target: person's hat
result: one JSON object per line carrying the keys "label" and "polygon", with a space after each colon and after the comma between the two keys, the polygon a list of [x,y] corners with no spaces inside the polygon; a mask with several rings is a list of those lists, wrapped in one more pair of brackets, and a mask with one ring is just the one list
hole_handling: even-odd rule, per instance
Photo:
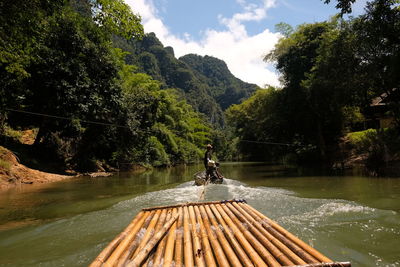
{"label": "person's hat", "polygon": [[207,147],[208,148],[212,149],[213,148],[211,144],[208,144]]}

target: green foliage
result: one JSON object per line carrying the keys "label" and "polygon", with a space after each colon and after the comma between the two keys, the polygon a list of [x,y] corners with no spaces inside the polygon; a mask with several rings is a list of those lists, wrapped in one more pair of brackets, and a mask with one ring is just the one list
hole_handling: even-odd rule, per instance
{"label": "green foliage", "polygon": [[0,82],[1,86],[0,95],[0,111],[6,106],[15,106],[19,105],[24,96],[24,80],[30,77],[28,69],[29,65],[36,60],[35,54],[40,47],[43,34],[46,30],[47,18],[53,14],[58,12],[63,6],[66,1],[58,0],[52,1],[42,0],[22,1],[24,0],[10,1],[1,0],[0,3]]}
{"label": "green foliage", "polygon": [[[337,3],[336,8],[341,10],[342,15],[343,14],[346,13],[351,13],[352,11],[352,7],[351,9],[352,4],[356,2],[356,0],[337,0]],[[327,4],[331,2],[331,0],[323,0],[325,4]]]}
{"label": "green foliage", "polygon": [[19,141],[22,136],[23,135],[21,131],[19,131],[15,130],[8,126],[5,126],[5,128],[4,135],[13,139],[17,141]]}
{"label": "green foliage", "polygon": [[97,0],[95,1],[91,1],[94,12],[94,21],[102,28],[104,28],[103,31],[109,34],[114,34],[122,36],[127,39],[134,38],[143,38],[143,27],[141,24],[141,19],[139,15],[133,14],[129,6],[122,0]]}
{"label": "green foliage", "polygon": [[398,160],[398,152],[400,149],[400,140],[398,131],[395,129],[381,129],[377,130],[373,129],[368,129],[368,130],[350,133],[346,137],[349,141],[350,147],[358,154],[364,156],[367,170],[369,170],[370,174],[378,176],[386,174],[387,168],[392,161]]}
{"label": "green foliage", "polygon": [[342,108],[342,112],[344,119],[343,117],[344,123],[344,127],[346,127],[349,129],[358,124],[365,122],[365,117],[362,113],[360,107],[354,106],[346,106]]}
{"label": "green foliage", "polygon": [[148,161],[151,161],[155,167],[162,166],[169,166],[171,163],[169,159],[169,157],[165,150],[164,146],[155,136],[151,136],[148,143],[149,147],[149,157]]}
{"label": "green foliage", "polygon": [[127,63],[138,65],[139,71],[144,72],[149,75],[154,79],[160,81],[162,88],[175,88],[179,90],[181,96],[185,98],[189,104],[193,106],[195,110],[205,114],[211,123],[218,126],[224,125],[224,119],[223,110],[232,104],[237,104],[248,97],[256,90],[257,86],[243,82],[233,76],[229,71],[225,63],[215,58],[207,56],[203,57],[195,55],[189,55],[176,59],[172,47],[164,47],[153,32],[145,35],[142,40],[131,41],[115,40],[115,44],[122,49],[130,52],[133,56],[127,58]]}
{"label": "green foliage", "polygon": [[234,128],[235,136],[239,136],[239,149],[244,158],[259,160],[268,160],[275,159],[285,152],[280,146],[270,146],[260,149],[261,144],[252,142],[278,142],[285,141],[285,133],[286,129],[283,128],[284,123],[283,119],[279,113],[280,99],[282,92],[271,87],[267,89],[260,89],[251,97],[239,105],[232,105],[226,112],[227,121],[229,125]]}
{"label": "green foliage", "polygon": [[[297,145],[293,151],[299,158],[314,162],[321,162],[330,165],[340,138],[344,132],[364,126],[371,99],[400,86],[398,73],[399,67],[399,57],[400,15],[397,1],[386,1],[376,0],[368,3],[365,15],[345,21],[339,17],[333,17],[330,21],[298,26],[293,32],[283,30],[285,37],[280,39],[274,50],[265,57],[266,61],[274,62],[281,73],[283,88],[273,93],[269,92],[257,93],[251,98],[237,106],[233,106],[225,112],[228,120],[241,140],[272,141]],[[240,152],[250,157],[264,158],[272,150],[275,157],[285,152],[281,149],[270,149],[260,154],[258,146],[246,146],[240,145]],[[385,107],[395,120],[399,121],[398,105],[394,101]],[[339,1],[339,8],[348,9],[353,1]],[[279,26],[289,29],[285,23]]]}
{"label": "green foliage", "polygon": [[11,168],[11,164],[9,162],[5,161],[2,159],[0,159],[0,169],[2,169],[6,171],[7,172],[8,170],[9,172]]}
{"label": "green foliage", "polygon": [[309,158],[314,160],[318,158],[324,162],[330,162],[332,154],[345,125],[350,123],[349,118],[349,107],[361,103],[363,93],[353,86],[361,79],[358,75],[354,75],[359,67],[361,62],[356,53],[357,44],[355,36],[349,29],[349,23],[335,17],[331,21],[319,23],[301,25],[289,36],[280,40],[274,50],[264,59],[275,61],[277,68],[283,75],[284,87],[282,91],[282,106],[289,107],[279,112],[286,120],[280,127],[287,127],[286,140],[293,142],[300,136],[304,147],[316,147],[317,150],[307,149],[314,152],[314,156]]}
{"label": "green foliage", "polygon": [[373,129],[369,129],[367,130],[349,133],[346,137],[347,137],[349,141],[351,146],[359,153],[367,153],[375,140],[376,140],[377,134],[377,130]]}
{"label": "green foliage", "polygon": [[287,38],[288,37],[294,32],[294,30],[292,26],[286,23],[282,22],[281,22],[275,25],[275,31],[279,32],[284,35],[283,36]]}

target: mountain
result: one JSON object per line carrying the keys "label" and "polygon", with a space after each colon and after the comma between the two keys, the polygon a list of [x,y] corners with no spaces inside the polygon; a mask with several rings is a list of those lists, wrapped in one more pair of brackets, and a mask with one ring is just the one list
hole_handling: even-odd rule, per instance
{"label": "mountain", "polygon": [[138,71],[146,73],[162,83],[163,88],[176,88],[187,101],[197,110],[205,114],[214,125],[224,126],[224,115],[223,111],[231,105],[240,103],[247,98],[258,88],[257,85],[244,82],[232,75],[224,61],[210,56],[201,56],[193,54],[186,55],[177,59],[174,54],[173,47],[164,47],[154,33],[149,33],[141,40],[134,40],[126,41],[122,39],[115,39],[114,44],[118,47],[130,53],[126,58],[127,63],[139,67]]}

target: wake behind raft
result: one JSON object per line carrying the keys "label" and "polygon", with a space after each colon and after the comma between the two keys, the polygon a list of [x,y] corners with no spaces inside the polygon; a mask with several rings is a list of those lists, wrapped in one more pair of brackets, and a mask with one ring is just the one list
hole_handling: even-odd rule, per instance
{"label": "wake behind raft", "polygon": [[197,267],[210,266],[281,266],[328,267],[351,266],[350,262],[334,262],[249,205],[243,200],[231,200],[227,201],[198,202],[142,209],[127,228],[108,245],[92,263],[90,267],[109,266],[174,266]]}

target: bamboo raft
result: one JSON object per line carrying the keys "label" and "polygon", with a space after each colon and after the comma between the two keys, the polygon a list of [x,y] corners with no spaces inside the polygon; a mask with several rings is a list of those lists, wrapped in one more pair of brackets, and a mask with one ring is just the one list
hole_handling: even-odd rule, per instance
{"label": "bamboo raft", "polygon": [[243,200],[232,200],[228,201],[187,203],[178,205],[148,208],[142,209],[125,230],[116,237],[98,256],[89,267],[108,266],[182,266],[189,267],[196,266],[200,267],[207,266],[282,266],[325,267],[352,266],[349,262],[334,262],[249,205]]}

